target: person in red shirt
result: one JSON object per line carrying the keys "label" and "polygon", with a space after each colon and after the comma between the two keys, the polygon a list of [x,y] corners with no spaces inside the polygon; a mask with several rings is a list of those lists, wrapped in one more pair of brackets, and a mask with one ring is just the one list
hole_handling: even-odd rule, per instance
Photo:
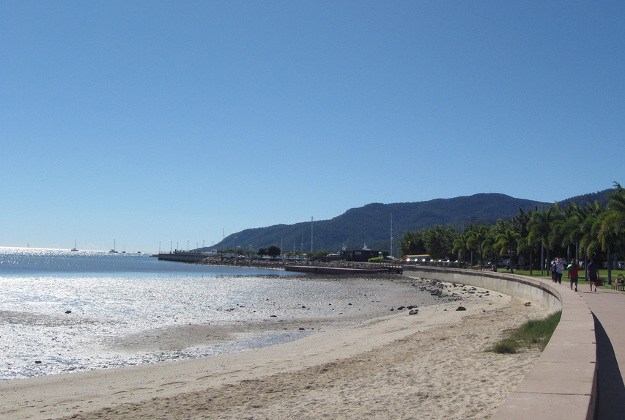
{"label": "person in red shirt", "polygon": [[573,288],[573,284],[575,284],[575,291],[577,291],[578,279],[578,273],[580,270],[580,268],[574,259],[573,259],[569,265],[567,267],[568,272],[568,276],[570,280],[570,286],[572,290]]}

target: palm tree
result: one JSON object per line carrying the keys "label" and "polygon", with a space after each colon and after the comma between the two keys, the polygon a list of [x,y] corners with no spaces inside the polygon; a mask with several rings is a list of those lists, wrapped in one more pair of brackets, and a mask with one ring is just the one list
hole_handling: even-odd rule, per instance
{"label": "palm tree", "polygon": [[507,253],[509,253],[511,262],[510,264],[511,272],[513,272],[512,255],[517,252],[518,244],[521,235],[515,232],[510,229],[506,229],[505,233],[501,233],[496,236],[496,240],[494,244],[494,248],[499,251],[499,255],[502,256]]}
{"label": "palm tree", "polygon": [[469,251],[475,251],[478,253],[478,257],[481,267],[483,264],[483,260],[485,252],[485,240],[488,234],[488,227],[484,226],[479,226],[473,231],[469,232],[469,236],[467,239],[467,244]]}
{"label": "palm tree", "polygon": [[607,210],[602,215],[601,226],[599,231],[598,238],[602,245],[602,248],[607,251],[608,269],[608,282],[611,283],[611,260],[610,256],[611,246],[616,246],[622,253],[625,249],[625,191],[619,183],[615,182],[616,191],[609,195],[610,201],[607,206]]}
{"label": "palm tree", "polygon": [[584,217],[584,210],[576,204],[571,204],[565,210],[566,213],[562,228],[564,234],[561,245],[567,248],[567,259],[571,261],[570,248],[571,245],[575,245],[574,259],[579,260],[579,243],[582,237],[581,225]]}
{"label": "palm tree", "polygon": [[452,252],[458,255],[458,261],[466,261],[466,252],[469,251],[468,239],[469,235],[465,233],[466,234],[462,234],[454,240],[454,246]]}
{"label": "palm tree", "polygon": [[607,206],[607,211],[604,218],[601,231],[602,236],[611,237],[615,239],[615,244],[624,255],[625,253],[625,190],[619,183],[615,182],[616,192],[609,194],[610,201]]}
{"label": "palm tree", "polygon": [[549,261],[549,253],[550,249],[548,239],[551,232],[551,223],[554,219],[555,212],[554,207],[550,207],[545,211],[540,211],[536,208],[536,212],[533,212],[528,223],[527,228],[529,232],[528,236],[528,240],[531,244],[536,240],[541,239],[541,276],[543,275],[545,266],[544,250],[546,249],[547,253],[546,260]]}
{"label": "palm tree", "polygon": [[481,245],[482,252],[484,256],[488,256],[491,260],[492,264],[496,264],[497,260],[497,253],[494,245],[496,241],[495,236],[493,233],[487,230]]}
{"label": "palm tree", "polygon": [[603,207],[597,200],[593,205],[589,206],[588,211],[581,225],[581,230],[580,249],[583,253],[584,258],[586,263],[589,257],[595,256],[601,248],[601,243],[599,239],[599,234],[602,223],[601,215],[604,211]]}
{"label": "palm tree", "polygon": [[531,242],[528,237],[524,237],[519,239],[518,244],[518,254],[529,253],[529,262],[530,276],[534,275],[533,274],[533,262],[535,253],[536,253],[541,242],[540,238]]}

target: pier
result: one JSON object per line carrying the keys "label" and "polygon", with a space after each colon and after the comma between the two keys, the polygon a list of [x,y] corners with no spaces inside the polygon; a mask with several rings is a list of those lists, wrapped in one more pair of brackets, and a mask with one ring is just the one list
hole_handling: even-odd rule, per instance
{"label": "pier", "polygon": [[158,260],[179,262],[192,263],[197,263],[211,255],[209,253],[188,251],[189,252],[181,251],[176,251],[172,253],[158,253]]}

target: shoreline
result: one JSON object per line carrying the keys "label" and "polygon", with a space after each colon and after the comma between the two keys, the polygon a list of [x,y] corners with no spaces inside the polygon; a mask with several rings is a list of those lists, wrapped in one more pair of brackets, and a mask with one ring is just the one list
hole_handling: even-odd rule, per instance
{"label": "shoreline", "polygon": [[[460,303],[468,310],[457,311],[458,301],[420,307],[418,315],[409,315],[407,311],[398,311],[353,325],[328,330],[286,343],[242,352],[182,361],[14,380],[0,383],[4,403],[0,413],[5,418],[58,418],[64,416],[79,418],[227,418],[251,416],[257,418],[316,418],[324,415],[345,416],[382,416],[380,409],[406,416],[418,409],[427,418],[486,418],[480,415],[495,410],[530,368],[537,357],[532,351],[515,355],[498,355],[484,352],[485,348],[498,340],[506,329],[517,327],[528,319],[544,316],[544,309],[526,306],[507,296],[465,286],[467,297]],[[342,388],[345,397],[337,398],[337,387]],[[468,414],[478,408],[478,413]]]}
{"label": "shoreline", "polygon": [[[19,359],[6,358],[2,374],[2,381],[50,375],[200,358],[264,347],[296,340],[308,335],[359,323],[414,306],[425,306],[458,299],[461,296],[449,296],[438,281],[416,280],[400,276],[317,276],[303,275],[291,277],[300,284],[295,290],[301,293],[292,295],[260,294],[257,301],[227,304],[220,310],[227,316],[220,318],[219,311],[214,311],[217,316],[199,319],[195,322],[166,322],[117,334],[88,336],[74,345],[64,337],[64,346],[51,350],[34,348]],[[88,334],[90,324],[99,322],[97,318],[59,314],[40,314],[17,311],[0,311],[0,322],[4,325],[43,329],[41,333],[51,337],[59,326],[70,333],[86,326]],[[13,366],[16,372],[29,372],[28,376],[13,374]],[[62,361],[54,358],[58,355],[68,355]],[[79,355],[72,360],[72,354]]]}

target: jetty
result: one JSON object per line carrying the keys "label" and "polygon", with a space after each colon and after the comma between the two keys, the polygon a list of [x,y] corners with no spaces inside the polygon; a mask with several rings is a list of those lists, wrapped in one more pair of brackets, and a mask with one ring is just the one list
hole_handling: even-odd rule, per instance
{"label": "jetty", "polygon": [[198,263],[206,258],[211,255],[210,253],[189,251],[175,251],[168,253],[161,253],[157,254],[158,260],[179,262],[190,263]]}
{"label": "jetty", "polygon": [[344,267],[326,266],[304,265],[306,266],[298,265],[285,265],[283,269],[286,271],[318,274],[342,274],[340,275],[351,274],[355,275],[364,274],[392,273],[401,274],[403,271],[402,267],[392,267],[388,266],[384,267],[370,267],[364,268]]}

